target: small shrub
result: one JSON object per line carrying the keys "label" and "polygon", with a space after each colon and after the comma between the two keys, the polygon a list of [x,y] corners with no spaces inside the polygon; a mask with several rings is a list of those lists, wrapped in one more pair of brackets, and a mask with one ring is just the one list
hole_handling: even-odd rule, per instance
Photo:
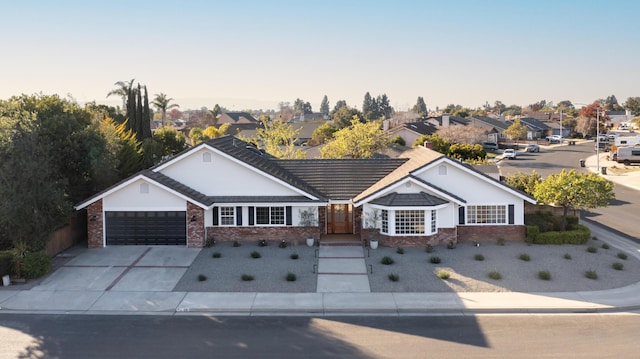
{"label": "small shrub", "polygon": [[293,260],[297,260],[299,257],[300,256],[296,253],[292,253],[290,256],[291,259]]}
{"label": "small shrub", "polygon": [[394,261],[391,257],[387,256],[386,256],[381,259],[381,263],[384,265],[391,265],[395,262]]}
{"label": "small shrub", "polygon": [[210,248],[208,247],[212,247],[216,245],[216,240],[213,238],[207,238],[205,243],[205,247]]}
{"label": "small shrub", "polygon": [[530,261],[530,256],[528,254],[524,253],[523,253],[519,255],[519,259],[523,260],[524,261]]}
{"label": "small shrub", "polygon": [[259,240],[258,245],[259,247],[263,247],[267,246],[267,241],[263,239],[261,240]]}
{"label": "small shrub", "polygon": [[241,245],[241,244],[238,240],[234,240],[232,245],[234,246],[232,247],[240,247]]}
{"label": "small shrub", "polygon": [[568,253],[567,252],[564,256],[564,259],[571,260],[572,258],[570,254]]}
{"label": "small shrub", "polygon": [[589,246],[587,249],[587,252],[591,253],[595,253],[597,252],[597,248],[593,246]]}
{"label": "small shrub", "polygon": [[450,277],[450,273],[448,271],[444,270],[441,270],[437,272],[437,277],[443,280],[449,279]]}
{"label": "small shrub", "polygon": [[212,258],[219,258],[221,257],[221,253],[219,252],[213,252],[212,254]]}
{"label": "small shrub", "polygon": [[251,275],[247,274],[242,274],[241,278],[243,282],[244,281],[253,281],[254,279],[255,278]]}
{"label": "small shrub", "polygon": [[496,280],[498,280],[502,278],[501,274],[496,270],[494,270],[488,273],[489,278]]}
{"label": "small shrub", "polygon": [[279,243],[278,247],[279,245],[279,248],[286,248],[287,246],[287,242],[284,240],[283,240]]}
{"label": "small shrub", "polygon": [[539,279],[543,280],[547,280],[548,282],[551,278],[551,275],[549,271],[545,270],[543,271],[539,271],[538,274]]}
{"label": "small shrub", "polygon": [[616,270],[623,270],[624,266],[624,264],[619,262],[616,262],[612,264],[612,268]]}
{"label": "small shrub", "polygon": [[425,251],[428,253],[432,253],[433,251],[433,247],[429,244],[427,244]]}
{"label": "small shrub", "polygon": [[201,282],[204,281],[208,280],[207,279],[207,276],[203,274],[199,274],[197,277],[197,280]]}
{"label": "small shrub", "polygon": [[286,281],[292,282],[297,280],[297,278],[296,274],[292,273],[293,272],[288,272],[286,276]]}
{"label": "small shrub", "polygon": [[605,249],[605,250],[610,248],[610,247],[607,243],[603,243],[601,247],[601,248]]}
{"label": "small shrub", "polygon": [[535,240],[540,232],[540,230],[538,226],[534,225],[526,225],[526,237],[525,241],[527,244],[534,243]]}
{"label": "small shrub", "polygon": [[501,237],[497,239],[497,245],[502,246],[504,246],[506,242],[504,238]]}
{"label": "small shrub", "polygon": [[596,280],[598,277],[597,272],[593,270],[589,270],[585,272],[585,277],[589,279]]}
{"label": "small shrub", "polygon": [[388,277],[389,280],[393,282],[397,282],[399,279],[399,275],[395,274],[389,274]]}
{"label": "small shrub", "polygon": [[52,263],[51,258],[43,252],[28,252],[24,257],[22,264],[22,272],[25,278],[29,279],[38,278],[50,272],[51,271]]}
{"label": "small shrub", "polygon": [[260,252],[255,251],[251,252],[250,256],[255,259],[261,258],[261,254],[259,253]]}
{"label": "small shrub", "polygon": [[595,241],[596,241],[599,239],[595,236],[594,235],[591,239]]}
{"label": "small shrub", "polygon": [[452,241],[450,241],[449,243],[448,241],[447,248],[450,249],[455,249],[456,247],[456,243]]}
{"label": "small shrub", "polygon": [[626,260],[628,257],[626,253],[621,252],[620,251],[617,255],[618,258],[624,260]]}
{"label": "small shrub", "polygon": [[396,253],[399,254],[404,254],[405,252],[403,248],[402,247],[398,247],[396,250]]}
{"label": "small shrub", "polygon": [[485,257],[481,254],[476,254],[474,257],[475,260],[478,261],[484,261]]}
{"label": "small shrub", "polygon": [[431,256],[430,259],[430,263],[434,264],[438,264],[441,263],[441,259],[437,256]]}

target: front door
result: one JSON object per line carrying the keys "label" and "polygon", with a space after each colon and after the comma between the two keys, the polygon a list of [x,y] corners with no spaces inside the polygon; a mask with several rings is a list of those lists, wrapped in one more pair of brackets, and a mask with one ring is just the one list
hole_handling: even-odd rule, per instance
{"label": "front door", "polygon": [[329,206],[328,217],[328,227],[327,229],[329,234],[353,234],[353,219],[352,206],[349,204],[332,204]]}

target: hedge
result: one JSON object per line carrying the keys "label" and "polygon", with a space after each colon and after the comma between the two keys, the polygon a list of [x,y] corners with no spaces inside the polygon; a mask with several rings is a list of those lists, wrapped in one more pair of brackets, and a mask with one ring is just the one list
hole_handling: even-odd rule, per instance
{"label": "hedge", "polygon": [[[591,235],[590,230],[585,225],[575,224],[570,227],[574,228],[576,229],[565,231],[554,231],[539,233],[532,239],[532,243],[537,244],[584,244],[590,239]],[[529,230],[527,227],[527,235],[529,234]],[[526,240],[530,240],[528,236]]]}
{"label": "hedge", "polygon": [[11,274],[11,270],[13,261],[13,255],[10,250],[5,250],[7,251],[0,251],[0,276],[5,276],[3,275]]}
{"label": "hedge", "polygon": [[22,270],[23,274],[27,279],[31,279],[40,277],[50,272],[51,271],[52,263],[51,258],[43,252],[31,252],[26,254],[22,262]]}

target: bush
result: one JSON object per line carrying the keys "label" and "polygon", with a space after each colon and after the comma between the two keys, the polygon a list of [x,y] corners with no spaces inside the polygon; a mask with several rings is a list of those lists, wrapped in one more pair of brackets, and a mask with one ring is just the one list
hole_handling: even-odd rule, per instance
{"label": "bush", "polygon": [[263,239],[261,240],[259,240],[258,245],[259,247],[263,247],[267,246],[267,241]]}
{"label": "bush", "polygon": [[399,279],[399,275],[395,274],[389,274],[388,277],[389,280],[395,282],[397,282]]}
{"label": "bush", "polygon": [[400,146],[406,146],[406,143],[404,139],[399,135],[391,139],[390,142],[396,144]]}
{"label": "bush", "polygon": [[297,280],[297,278],[296,274],[292,273],[293,272],[288,272],[286,276],[286,281],[292,282]]}
{"label": "bush", "polygon": [[396,253],[399,254],[403,254],[405,253],[403,248],[402,247],[398,247],[396,250]]}
{"label": "bush", "polygon": [[251,252],[250,256],[255,259],[261,258],[261,254],[259,253],[260,252],[255,251]]}
{"label": "bush", "polygon": [[43,252],[28,252],[25,256],[22,262],[22,272],[25,278],[29,279],[38,278],[50,272],[51,271],[52,263],[51,258]]}
{"label": "bush", "polygon": [[478,261],[484,261],[485,257],[481,254],[476,254],[474,257],[475,260]]}
{"label": "bush", "polygon": [[0,251],[0,276],[3,276],[11,273],[11,268],[13,260],[13,255],[10,250],[5,250],[7,251]]}
{"label": "bush", "polygon": [[287,246],[287,242],[284,240],[282,240],[279,244],[279,248],[286,248]]}
{"label": "bush", "polygon": [[448,271],[444,270],[441,270],[437,272],[437,277],[441,279],[445,280],[450,278],[450,273]]}
{"label": "bush", "polygon": [[197,280],[201,282],[204,281],[208,280],[207,279],[207,276],[203,274],[199,274],[197,277]]}
{"label": "bush", "polygon": [[550,272],[545,270],[546,271],[539,271],[538,274],[539,279],[543,280],[547,280],[547,281],[551,279],[551,275]]}
{"label": "bush", "polygon": [[232,247],[240,247],[241,245],[241,244],[238,240],[234,240],[232,245],[234,246]]}
{"label": "bush", "polygon": [[519,259],[523,260],[524,261],[530,261],[530,256],[528,254],[524,253],[523,253],[519,255]]}
{"label": "bush", "polygon": [[430,257],[430,262],[433,264],[437,264],[441,263],[441,259],[437,256],[434,256]]}
{"label": "bush", "polygon": [[488,273],[489,278],[496,280],[498,280],[502,278],[500,273],[496,270],[495,270]]}
{"label": "bush", "polygon": [[391,265],[395,262],[394,261],[391,257],[387,256],[386,256],[381,259],[381,263],[384,265]]}
{"label": "bush", "polygon": [[524,228],[526,228],[526,243],[534,243],[537,237],[540,232],[540,230],[538,226],[530,225],[528,225]]}
{"label": "bush", "polygon": [[626,260],[628,257],[626,253],[621,252],[620,251],[617,255],[618,258],[624,260]]}
{"label": "bush", "polygon": [[605,249],[605,250],[610,248],[610,247],[607,243],[603,243],[601,247],[601,248]]}
{"label": "bush", "polygon": [[502,246],[504,246],[506,242],[504,238],[501,237],[497,239],[497,245]]}
{"label": "bush", "polygon": [[535,213],[525,214],[525,225],[538,227],[539,232],[542,233],[552,231],[559,231],[561,227],[561,218],[556,217],[550,212],[544,212],[538,211]]}
{"label": "bush", "polygon": [[589,279],[595,280],[599,277],[598,276],[595,270],[590,270],[585,272],[585,277]]}
{"label": "bush", "polygon": [[290,256],[291,259],[293,260],[297,260],[299,257],[300,256],[296,253],[292,253]]}
{"label": "bush", "polygon": [[599,239],[595,236],[594,235],[591,239],[595,241],[596,241]]}
{"label": "bush", "polygon": [[451,241],[449,241],[447,245],[447,249],[455,249],[457,244],[455,242]]}
{"label": "bush", "polygon": [[213,252],[212,254],[212,258],[219,258],[221,257],[221,253],[219,252]]}
{"label": "bush", "polygon": [[591,253],[595,253],[597,252],[597,248],[593,246],[589,246],[587,249],[587,252]]}
{"label": "bush", "polygon": [[429,244],[427,244],[425,251],[428,253],[432,253],[433,251],[433,247]]}
{"label": "bush", "polygon": [[612,264],[612,268],[616,270],[623,270],[624,266],[624,264],[619,262],[616,262]]}
{"label": "bush", "polygon": [[566,231],[552,231],[539,233],[533,241],[534,244],[584,244],[589,240],[590,236],[590,230],[585,226],[579,224],[574,226],[575,229]]}
{"label": "bush", "polygon": [[254,279],[255,278],[251,275],[247,274],[242,274],[241,278],[243,282],[244,281],[253,281]]}
{"label": "bush", "polygon": [[212,247],[216,245],[216,240],[214,238],[210,237],[211,238],[207,238],[205,243],[205,247],[208,247],[206,248]]}
{"label": "bush", "polygon": [[572,258],[570,254],[568,253],[567,252],[564,256],[564,259],[571,260]]}

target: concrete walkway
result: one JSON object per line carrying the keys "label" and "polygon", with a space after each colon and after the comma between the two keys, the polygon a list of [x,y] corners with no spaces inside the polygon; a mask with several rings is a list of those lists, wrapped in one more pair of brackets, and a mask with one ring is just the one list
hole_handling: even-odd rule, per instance
{"label": "concrete walkway", "polygon": [[319,249],[317,288],[317,293],[337,293],[346,292],[359,293],[363,292],[366,293],[370,292],[370,288],[364,256],[364,252],[362,246],[342,246],[321,245]]}

